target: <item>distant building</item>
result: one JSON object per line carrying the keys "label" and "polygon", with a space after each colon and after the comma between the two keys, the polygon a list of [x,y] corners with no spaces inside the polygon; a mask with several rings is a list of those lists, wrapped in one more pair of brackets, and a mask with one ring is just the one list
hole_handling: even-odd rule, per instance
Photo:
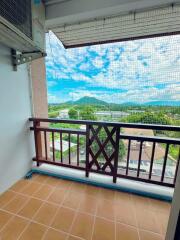
{"label": "distant building", "polygon": [[59,118],[64,119],[69,119],[69,113],[68,115],[69,109],[62,109],[64,110],[60,110],[59,113]]}
{"label": "distant building", "polygon": [[[154,136],[153,130],[145,129],[138,129],[128,128],[124,128],[123,131],[126,135],[130,135],[145,136]],[[151,161],[152,149],[152,142],[148,142],[144,141],[142,148],[143,147],[141,159],[145,162],[149,162]],[[138,161],[139,156],[140,142],[136,141],[132,141],[131,143],[130,160],[134,161]],[[154,156],[154,160],[161,160],[164,158],[165,150],[158,144],[156,144],[156,147]],[[129,141],[125,141],[127,148],[128,142]]]}
{"label": "distant building", "polygon": [[[69,142],[64,140],[62,140],[62,152],[67,152],[65,151],[69,150]],[[61,151],[60,142],[59,138],[58,140],[57,138],[54,142],[54,148],[56,151]],[[77,145],[77,144],[71,142],[70,145],[70,147],[73,147]],[[53,149],[53,144],[51,143],[50,142],[50,146],[51,152]]]}
{"label": "distant building", "polygon": [[118,118],[125,117],[129,115],[129,113],[121,111],[97,111],[96,113],[95,111],[95,115],[99,118],[107,118],[105,117]]}
{"label": "distant building", "polygon": [[144,113],[146,111],[140,110],[129,110],[128,112],[132,113],[130,114],[139,113]]}

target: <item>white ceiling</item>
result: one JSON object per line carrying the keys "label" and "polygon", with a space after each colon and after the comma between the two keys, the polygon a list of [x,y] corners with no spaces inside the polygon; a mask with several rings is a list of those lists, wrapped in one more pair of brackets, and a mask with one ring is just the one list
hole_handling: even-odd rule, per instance
{"label": "white ceiling", "polygon": [[64,2],[68,1],[70,0],[44,0],[46,6],[50,5]]}
{"label": "white ceiling", "polygon": [[122,16],[110,17],[103,19],[99,20],[95,20],[77,24],[73,24],[68,26],[54,28],[53,31],[56,35],[62,42],[66,48],[72,47],[76,47],[88,45],[111,42],[123,41],[131,39],[141,38],[146,37],[157,36],[161,34],[169,34],[180,33],[180,5],[177,5],[173,7],[166,7],[154,10],[145,11],[134,14],[127,14]]}
{"label": "white ceiling", "polygon": [[161,6],[178,2],[180,2],[180,0],[122,0],[44,0],[46,5],[46,27],[49,29],[61,26],[79,22],[83,22],[89,20],[115,15],[124,14],[145,9],[154,8],[158,6]]}
{"label": "white ceiling", "polygon": [[[179,18],[177,19],[179,12],[179,7],[177,13],[174,7],[176,3],[180,3],[180,0],[176,0],[172,5],[172,0],[45,0],[46,8],[46,29],[54,32],[67,48],[72,46],[101,42],[107,42],[113,40],[139,37],[147,35],[179,31]],[[152,18],[148,18],[148,14],[157,9],[167,9],[169,10],[162,11],[160,20],[157,12],[155,18],[154,18],[152,13]],[[144,12],[146,20],[144,25],[143,23],[143,19],[134,21],[134,15],[141,16]],[[117,18],[122,20],[115,20],[115,24],[111,25],[110,22]],[[166,11],[169,15],[163,16]],[[157,18],[156,26],[153,24]],[[109,32],[110,27],[113,31]],[[125,19],[129,19],[127,23]],[[145,23],[150,21],[150,24]],[[173,13],[171,17],[171,12]]]}

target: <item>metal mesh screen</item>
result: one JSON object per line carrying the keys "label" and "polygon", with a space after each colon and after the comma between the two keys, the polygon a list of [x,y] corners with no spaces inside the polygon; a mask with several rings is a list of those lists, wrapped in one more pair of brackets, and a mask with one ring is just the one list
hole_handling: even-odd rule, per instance
{"label": "metal mesh screen", "polygon": [[145,123],[169,125],[179,125],[180,117],[179,107],[180,105],[180,67],[180,35],[160,37],[117,43],[85,47],[66,50],[52,32],[47,38],[47,50],[48,56],[46,60],[49,97],[49,103],[60,103],[65,105],[59,110],[61,118],[69,118],[69,109],[73,110],[70,117],[81,119],[107,121],[122,121],[138,123]]}
{"label": "metal mesh screen", "polygon": [[[179,145],[173,142],[166,144],[166,139],[175,139],[180,138],[180,131],[172,131],[173,125],[180,126],[180,35],[160,37],[130,41],[71,49],[66,50],[56,37],[51,32],[47,38],[47,51],[46,66],[48,85],[49,117],[61,119],[92,120],[101,121],[98,124],[91,121],[88,146],[89,166],[90,171],[98,170],[98,173],[111,174],[115,171],[115,158],[118,162],[117,173],[123,176],[127,176],[131,178],[140,178],[146,181],[154,181],[169,184],[173,184],[177,172],[177,168],[179,161]],[[68,142],[76,144],[76,140],[71,140],[67,137],[62,137],[64,145],[69,146],[68,150],[63,153],[68,155],[68,151],[73,150],[72,156],[79,156],[80,165],[86,161],[86,149],[80,146],[80,154],[76,153]],[[116,143],[115,133],[119,134],[116,129],[108,126],[109,122],[119,122],[120,125],[131,126],[128,124],[133,124],[134,128],[130,127],[121,127],[120,132],[119,145]],[[157,129],[148,124],[157,124],[162,126],[169,125],[168,130]],[[71,124],[64,124],[59,123],[58,127],[73,128]],[[86,130],[86,126],[80,125],[79,129]],[[59,147],[58,137],[53,140]],[[141,124],[145,124],[149,127],[143,129]],[[114,157],[118,151],[118,157]],[[56,127],[53,123],[51,127]]]}
{"label": "metal mesh screen", "polygon": [[170,34],[175,33],[180,31],[179,27],[180,21],[180,4],[175,4],[167,7],[162,7],[145,11],[133,13],[129,13],[125,15],[116,16],[82,22],[54,28],[52,30],[61,41],[66,48],[70,48],[90,45],[121,41],[139,38],[139,37],[156,36],[160,34]]}
{"label": "metal mesh screen", "polygon": [[32,39],[32,24],[31,5],[31,0],[1,0],[0,3],[0,15],[16,27],[26,35],[30,38]]}

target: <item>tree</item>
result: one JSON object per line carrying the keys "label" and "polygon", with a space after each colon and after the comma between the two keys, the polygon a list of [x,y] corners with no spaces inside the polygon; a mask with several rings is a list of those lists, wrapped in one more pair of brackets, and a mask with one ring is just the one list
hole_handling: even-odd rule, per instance
{"label": "tree", "polygon": [[78,111],[76,109],[72,108],[70,108],[68,112],[69,118],[72,119],[78,119]]}
{"label": "tree", "polygon": [[49,118],[54,118],[58,117],[59,113],[59,111],[54,111],[56,112],[49,112],[48,115]]}
{"label": "tree", "polygon": [[[124,160],[123,159],[126,153],[126,148],[124,143],[121,139],[119,143],[119,156],[118,161]],[[113,145],[112,145],[111,141],[107,141],[109,142],[105,145],[104,149],[109,158],[115,150]],[[105,142],[108,136],[105,130],[102,128],[98,134],[98,137],[102,145]],[[99,146],[95,140],[91,146],[91,148],[94,154],[96,154],[99,150],[100,147]],[[103,154],[100,154],[99,157],[99,161],[101,162],[105,162],[105,158]],[[109,131],[110,131],[113,129],[110,127],[108,127]],[[115,134],[113,137],[113,138],[115,142]]]}
{"label": "tree", "polygon": [[173,120],[166,115],[161,112],[156,113],[154,112],[144,112],[142,113],[138,113],[130,115],[120,120],[122,121],[132,123],[137,123],[154,124],[171,125]]}
{"label": "tree", "polygon": [[95,115],[95,111],[91,106],[87,106],[83,108],[80,112],[80,116],[82,120],[97,120],[96,116]]}

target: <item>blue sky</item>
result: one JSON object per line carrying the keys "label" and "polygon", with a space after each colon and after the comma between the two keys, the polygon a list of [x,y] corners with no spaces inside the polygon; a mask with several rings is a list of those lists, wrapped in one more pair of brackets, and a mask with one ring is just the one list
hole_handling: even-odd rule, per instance
{"label": "blue sky", "polygon": [[127,102],[144,103],[154,101],[168,101],[180,103],[180,36],[175,36],[140,40],[94,46],[66,50],[61,43],[51,31],[46,37],[47,53],[46,62],[46,66],[48,93],[48,103],[60,103],[72,100],[76,100],[82,97],[87,96],[95,97],[108,102],[120,103]]}

